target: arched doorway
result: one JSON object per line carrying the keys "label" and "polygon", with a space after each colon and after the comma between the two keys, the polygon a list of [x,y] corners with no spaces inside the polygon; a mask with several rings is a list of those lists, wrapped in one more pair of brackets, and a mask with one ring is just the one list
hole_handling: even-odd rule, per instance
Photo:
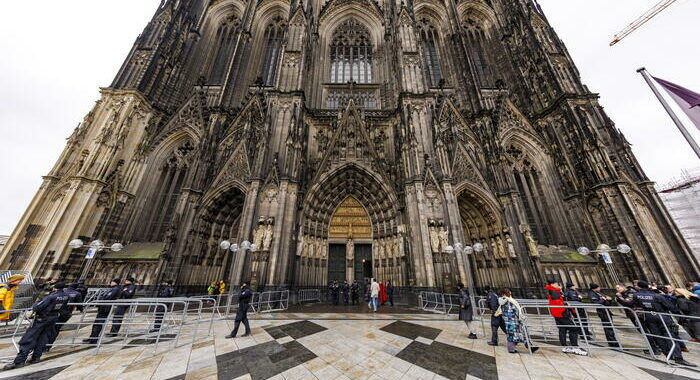
{"label": "arched doorway", "polygon": [[184,265],[185,269],[181,271],[183,283],[194,285],[201,285],[211,283],[212,281],[223,280],[227,282],[230,277],[234,253],[229,250],[220,250],[219,243],[223,240],[229,240],[234,242],[241,241],[238,237],[243,206],[245,199],[245,193],[235,185],[219,192],[214,196],[204,200],[202,210],[188,237],[188,241],[185,247]]}
{"label": "arched doorway", "polygon": [[460,190],[457,200],[466,245],[472,245],[478,242],[483,244],[484,249],[480,252],[474,252],[464,259],[471,260],[472,274],[477,286],[483,286],[487,284],[494,286],[514,286],[517,282],[511,264],[516,258],[511,232],[504,228],[495,200],[489,198],[485,192],[475,186],[466,186]]}
{"label": "arched doorway", "polygon": [[[404,284],[407,262],[404,252],[402,237],[399,235],[397,201],[383,177],[357,164],[347,163],[320,177],[316,184],[310,189],[305,199],[300,234],[300,244],[297,253],[295,283],[300,286],[324,286],[333,280],[361,280],[366,277],[374,277],[385,281],[390,280],[396,285]],[[340,267],[343,262],[344,272]]]}
{"label": "arched doorway", "polygon": [[328,280],[341,282],[348,279],[349,283],[353,280],[363,281],[372,277],[372,225],[366,210],[358,200],[351,196],[342,201],[334,213],[330,222],[328,239],[329,243],[328,270]]}

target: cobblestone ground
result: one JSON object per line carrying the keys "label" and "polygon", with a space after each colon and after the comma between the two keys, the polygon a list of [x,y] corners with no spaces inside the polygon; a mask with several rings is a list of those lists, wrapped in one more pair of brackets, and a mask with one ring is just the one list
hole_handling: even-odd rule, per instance
{"label": "cobblestone ground", "polygon": [[[106,347],[96,354],[94,349],[57,348],[45,356],[45,360],[38,364],[0,373],[0,378],[29,380],[46,379],[139,379],[321,379],[514,379],[699,379],[700,372],[668,366],[663,363],[605,349],[593,350],[591,358],[562,353],[558,347],[544,344],[536,354],[529,354],[522,348],[519,354],[507,354],[502,334],[500,347],[489,346],[482,330],[477,340],[466,339],[468,334],[465,324],[449,316],[429,314],[305,313],[298,312],[260,315],[251,320],[252,336],[232,339],[223,338],[231,331],[233,320],[215,320],[212,335],[193,342],[182,339],[176,348],[171,344],[160,344],[155,352],[151,341],[142,338],[138,347]],[[14,349],[8,339],[0,340],[0,356],[8,358],[14,354]],[[700,364],[700,346],[685,357]]]}

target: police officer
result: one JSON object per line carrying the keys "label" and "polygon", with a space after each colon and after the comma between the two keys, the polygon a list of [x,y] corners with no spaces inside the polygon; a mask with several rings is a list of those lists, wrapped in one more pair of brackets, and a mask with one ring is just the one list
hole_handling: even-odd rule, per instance
{"label": "police officer", "polygon": [[[115,308],[115,311],[113,316],[111,329],[109,334],[106,335],[109,337],[116,337],[121,327],[124,315],[126,311],[129,307],[128,305],[120,305]],[[133,277],[127,277],[124,285],[121,290],[120,299],[126,300],[131,299],[134,297],[136,290],[135,281]]]}
{"label": "police officer", "polygon": [[344,305],[347,306],[349,303],[349,296],[350,288],[348,283],[346,282],[348,281],[344,281],[341,288],[342,292]]}
{"label": "police officer", "polygon": [[[78,292],[76,288],[79,284],[73,283],[67,286],[63,291],[69,298],[69,305],[61,311],[60,315],[54,328],[53,335],[49,337],[47,344],[49,346],[53,344],[59,335],[60,331],[72,316],[72,312],[76,309],[76,305],[71,305],[83,302],[82,301],[82,294]],[[49,351],[50,347],[45,350]]]}
{"label": "police officer", "polygon": [[244,337],[249,336],[251,332],[248,320],[247,314],[253,294],[249,287],[249,283],[245,281],[238,292],[238,298],[239,304],[235,319],[234,330],[228,335],[224,338],[235,338],[236,336],[241,322],[243,323],[245,328],[245,332]]}
{"label": "police officer", "polygon": [[62,282],[55,282],[52,287],[53,292],[46,296],[32,307],[34,315],[34,320],[19,342],[19,351],[12,363],[5,365],[4,369],[8,370],[23,366],[27,363],[27,358],[31,352],[32,356],[28,364],[38,363],[45,349],[49,339],[53,335],[56,323],[61,314],[64,313],[69,301],[69,297],[63,290],[66,285]]}
{"label": "police officer", "polygon": [[[173,286],[173,280],[168,280],[163,282],[161,288],[158,293],[157,298],[171,298],[175,295],[175,290]],[[151,333],[159,331],[164,317],[165,311],[166,313],[168,307],[160,305],[156,307],[156,317],[154,323],[154,328],[149,331]]]}
{"label": "police officer", "polygon": [[[103,305],[97,307],[97,312],[90,336],[88,339],[83,340],[83,343],[96,344],[113,306],[109,305]],[[101,300],[113,301],[119,299],[121,292],[121,288],[119,284],[121,280],[118,277],[109,282],[111,287],[107,293],[100,297]]]}
{"label": "police officer", "polygon": [[[78,280],[75,289],[77,291],[81,294],[81,301],[79,302],[83,302],[86,298],[88,292],[88,288],[84,285],[84,280],[80,279],[82,280]],[[80,305],[76,308],[80,311],[84,310],[83,309],[83,306],[81,305]]]}
{"label": "police officer", "polygon": [[485,288],[487,292],[486,301],[487,305],[492,312],[491,321],[491,340],[487,343],[492,346],[498,346],[498,331],[499,327],[506,335],[505,322],[503,319],[502,315],[494,316],[499,307],[498,296],[489,285],[486,285]]}
{"label": "police officer", "polygon": [[359,300],[359,296],[360,286],[357,280],[354,280],[350,287],[351,301],[353,306],[357,304]]}
{"label": "police officer", "polygon": [[[672,323],[670,316],[666,315],[660,315],[655,313],[668,313],[673,307],[670,301],[664,296],[649,289],[649,284],[645,281],[640,280],[637,284],[639,290],[632,296],[634,305],[640,307],[643,311],[640,316],[641,323],[642,323],[646,332],[655,336],[649,338],[655,340],[665,355],[669,355],[672,345],[668,332]],[[692,367],[697,366],[684,360],[677,343],[671,353],[671,358],[676,364]]]}
{"label": "police officer", "polygon": [[[609,310],[600,308],[596,310],[599,317],[601,319],[606,338],[607,344],[611,347],[619,347],[619,344],[616,338],[614,330],[612,327],[613,324],[612,317]],[[598,284],[592,283],[589,291],[588,296],[591,300],[592,303],[604,306],[612,306],[612,298],[601,293],[601,289]]]}
{"label": "police officer", "polygon": [[[583,334],[585,334],[588,339],[592,339],[592,335],[589,329],[588,318],[586,310],[583,308],[572,309],[574,318],[579,320],[583,327]],[[579,294],[578,289],[573,283],[566,283],[566,289],[564,292],[564,297],[567,302],[582,302],[583,297]]]}
{"label": "police officer", "polygon": [[337,281],[333,281],[333,282],[330,287],[330,291],[333,305],[336,306],[339,304],[339,297],[340,289],[339,285]]}

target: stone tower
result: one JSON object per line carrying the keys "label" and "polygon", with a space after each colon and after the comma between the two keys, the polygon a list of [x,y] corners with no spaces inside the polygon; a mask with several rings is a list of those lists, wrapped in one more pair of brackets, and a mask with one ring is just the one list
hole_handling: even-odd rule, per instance
{"label": "stone tower", "polygon": [[[0,259],[1,267],[30,270],[37,277],[78,277],[86,251],[67,247],[73,238],[125,243],[124,253],[101,252],[88,276],[94,284],[113,276],[132,274],[145,283],[172,278],[180,285],[200,286],[221,279],[234,283],[249,278],[258,286],[322,286],[333,280],[375,278],[402,286],[448,289],[458,281],[523,289],[540,286],[547,277],[580,284],[597,281],[611,287],[608,269],[624,280],[643,278],[678,284],[699,274],[698,265],[621,134],[580,79],[573,61],[535,0],[164,0],[134,45],[112,83],[73,134],[14,231]],[[574,247],[629,243],[631,254],[612,253],[613,265],[606,269],[595,257],[578,255]],[[257,250],[222,250],[222,241],[255,243]],[[447,249],[456,244],[484,246],[472,253]]]}

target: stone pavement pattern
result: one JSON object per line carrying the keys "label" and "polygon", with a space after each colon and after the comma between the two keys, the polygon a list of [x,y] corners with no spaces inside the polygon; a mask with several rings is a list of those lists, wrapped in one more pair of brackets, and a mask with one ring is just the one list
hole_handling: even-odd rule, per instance
{"label": "stone pavement pattern", "polygon": [[[118,350],[107,348],[96,354],[90,349],[51,352],[42,363],[7,372],[0,372],[0,378],[30,380],[57,379],[139,379],[170,380],[211,379],[272,379],[281,380],[304,379],[370,379],[374,380],[417,379],[629,379],[639,380],[666,379],[699,379],[700,372],[669,367],[664,364],[608,350],[597,351],[592,358],[563,354],[558,347],[544,347],[535,354],[508,354],[502,342],[500,347],[487,346],[483,331],[477,340],[468,339],[464,323],[436,315],[390,315],[347,314],[352,320],[338,319],[341,315],[292,313],[268,315],[263,319],[252,320],[253,335],[244,338],[224,339],[234,323],[230,320],[217,320],[214,326],[214,336],[174,348],[162,347],[154,354],[152,346],[145,345]],[[3,340],[0,344],[0,356],[9,357],[15,350]]]}

